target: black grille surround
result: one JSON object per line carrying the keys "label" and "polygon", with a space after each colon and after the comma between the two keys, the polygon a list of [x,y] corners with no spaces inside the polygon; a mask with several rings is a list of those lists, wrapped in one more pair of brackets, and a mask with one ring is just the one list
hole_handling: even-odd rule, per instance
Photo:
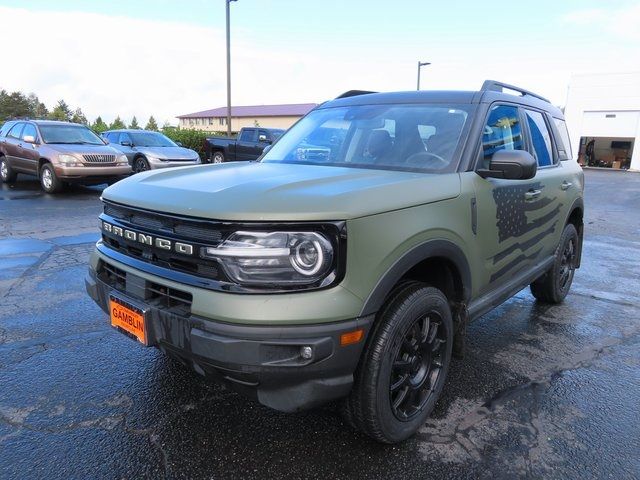
{"label": "black grille surround", "polygon": [[[228,222],[173,215],[123,205],[103,200],[105,212],[99,216],[102,238],[98,245],[98,250],[105,255],[148,273],[197,287],[233,293],[287,293],[328,288],[340,282],[344,276],[346,265],[346,225],[344,221],[330,222]],[[234,282],[226,275],[224,268],[217,260],[202,258],[200,254],[201,247],[218,247],[231,233],[242,231],[314,231],[323,233],[331,242],[334,250],[334,264],[330,274],[316,284],[283,286],[275,284],[253,285],[241,285]],[[193,246],[193,254],[189,255],[166,250],[144,244],[104,230],[103,222],[139,233],[176,242],[183,242]]]}

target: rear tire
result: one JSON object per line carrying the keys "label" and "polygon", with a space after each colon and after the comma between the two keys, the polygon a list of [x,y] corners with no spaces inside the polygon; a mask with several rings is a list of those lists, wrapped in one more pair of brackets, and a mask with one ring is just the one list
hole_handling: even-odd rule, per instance
{"label": "rear tire", "polygon": [[45,192],[50,194],[57,193],[63,190],[64,184],[57,176],[53,167],[50,163],[44,163],[40,170],[40,181],[41,187]]}
{"label": "rear tire", "polygon": [[558,246],[555,253],[555,259],[551,268],[543,275],[530,285],[531,292],[536,299],[542,302],[554,304],[561,303],[567,295],[571,286],[575,271],[576,255],[578,251],[578,246],[579,238],[574,224],[567,224],[564,229]]}
{"label": "rear tire", "polygon": [[211,162],[215,164],[219,163],[223,163],[225,162],[225,158],[224,153],[220,151],[217,151],[213,153],[211,160]]}
{"label": "rear tire", "polygon": [[355,375],[354,386],[345,406],[350,410],[345,417],[367,435],[382,443],[395,443],[409,438],[425,423],[442,391],[451,360],[453,337],[453,322],[448,300],[440,290],[418,282],[413,282],[400,289],[386,303]]}
{"label": "rear tire", "polygon": [[8,161],[4,155],[0,159],[0,177],[3,183],[14,183],[17,177],[17,173],[13,171]]}

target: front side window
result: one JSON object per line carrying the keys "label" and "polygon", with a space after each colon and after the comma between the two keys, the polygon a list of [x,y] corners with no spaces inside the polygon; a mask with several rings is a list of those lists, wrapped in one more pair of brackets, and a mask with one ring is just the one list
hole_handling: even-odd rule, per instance
{"label": "front side window", "polygon": [[27,123],[24,128],[21,135],[22,140],[26,141],[25,137],[30,136],[34,138],[32,139],[37,139],[37,132],[35,127],[33,124]]}
{"label": "front side window", "polygon": [[241,141],[248,142],[253,142],[257,141],[257,130],[253,129],[244,129],[242,132],[239,140]]}
{"label": "front side window", "polygon": [[487,168],[490,160],[494,153],[500,150],[524,150],[524,144],[520,119],[517,107],[506,105],[498,105],[491,108],[488,118],[483,129],[482,144],[485,168]]}
{"label": "front side window", "polygon": [[314,110],[291,128],[283,136],[261,160],[266,163],[275,162],[313,164],[347,167],[428,172],[448,172],[456,170],[459,148],[466,123],[473,106],[447,105],[437,104],[405,105],[383,104],[327,108]]}
{"label": "front side window", "polygon": [[103,145],[104,143],[97,135],[87,128],[83,126],[79,126],[68,124],[40,124],[40,133],[44,142],[50,144],[78,144]]}
{"label": "front side window", "polygon": [[543,167],[553,165],[554,162],[551,138],[549,131],[543,116],[540,112],[525,110],[528,125],[535,156],[539,167]]}

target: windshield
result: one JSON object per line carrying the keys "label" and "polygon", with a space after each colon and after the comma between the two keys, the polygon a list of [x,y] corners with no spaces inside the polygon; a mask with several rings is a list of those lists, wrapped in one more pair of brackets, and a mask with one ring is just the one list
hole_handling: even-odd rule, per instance
{"label": "windshield", "polygon": [[42,138],[45,143],[52,144],[77,144],[104,145],[104,142],[94,133],[86,127],[83,126],[55,124],[48,125],[40,123],[39,127]]}
{"label": "windshield", "polygon": [[262,160],[266,163],[275,162],[312,164],[361,168],[404,170],[426,172],[450,172],[456,168],[458,149],[462,132],[472,105],[445,105],[437,104],[423,105],[369,105],[320,109],[313,111],[294,126],[266,153]]}
{"label": "windshield", "polygon": [[272,129],[271,132],[273,136],[274,141],[275,140],[279,138],[284,134],[285,130],[279,129]]}
{"label": "windshield", "polygon": [[135,133],[130,133],[134,146],[149,147],[176,147],[177,145],[167,137],[165,135],[155,132],[137,132]]}

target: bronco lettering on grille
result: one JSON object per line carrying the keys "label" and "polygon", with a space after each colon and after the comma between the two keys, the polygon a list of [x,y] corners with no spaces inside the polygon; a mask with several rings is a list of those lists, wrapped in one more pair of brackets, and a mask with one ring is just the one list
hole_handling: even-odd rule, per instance
{"label": "bronco lettering on grille", "polygon": [[127,240],[134,241],[149,246],[154,246],[157,248],[169,251],[173,251],[185,255],[193,255],[194,251],[193,245],[181,242],[174,242],[168,239],[161,238],[127,229],[115,226],[103,221],[102,224],[102,228],[104,231],[123,238]]}

